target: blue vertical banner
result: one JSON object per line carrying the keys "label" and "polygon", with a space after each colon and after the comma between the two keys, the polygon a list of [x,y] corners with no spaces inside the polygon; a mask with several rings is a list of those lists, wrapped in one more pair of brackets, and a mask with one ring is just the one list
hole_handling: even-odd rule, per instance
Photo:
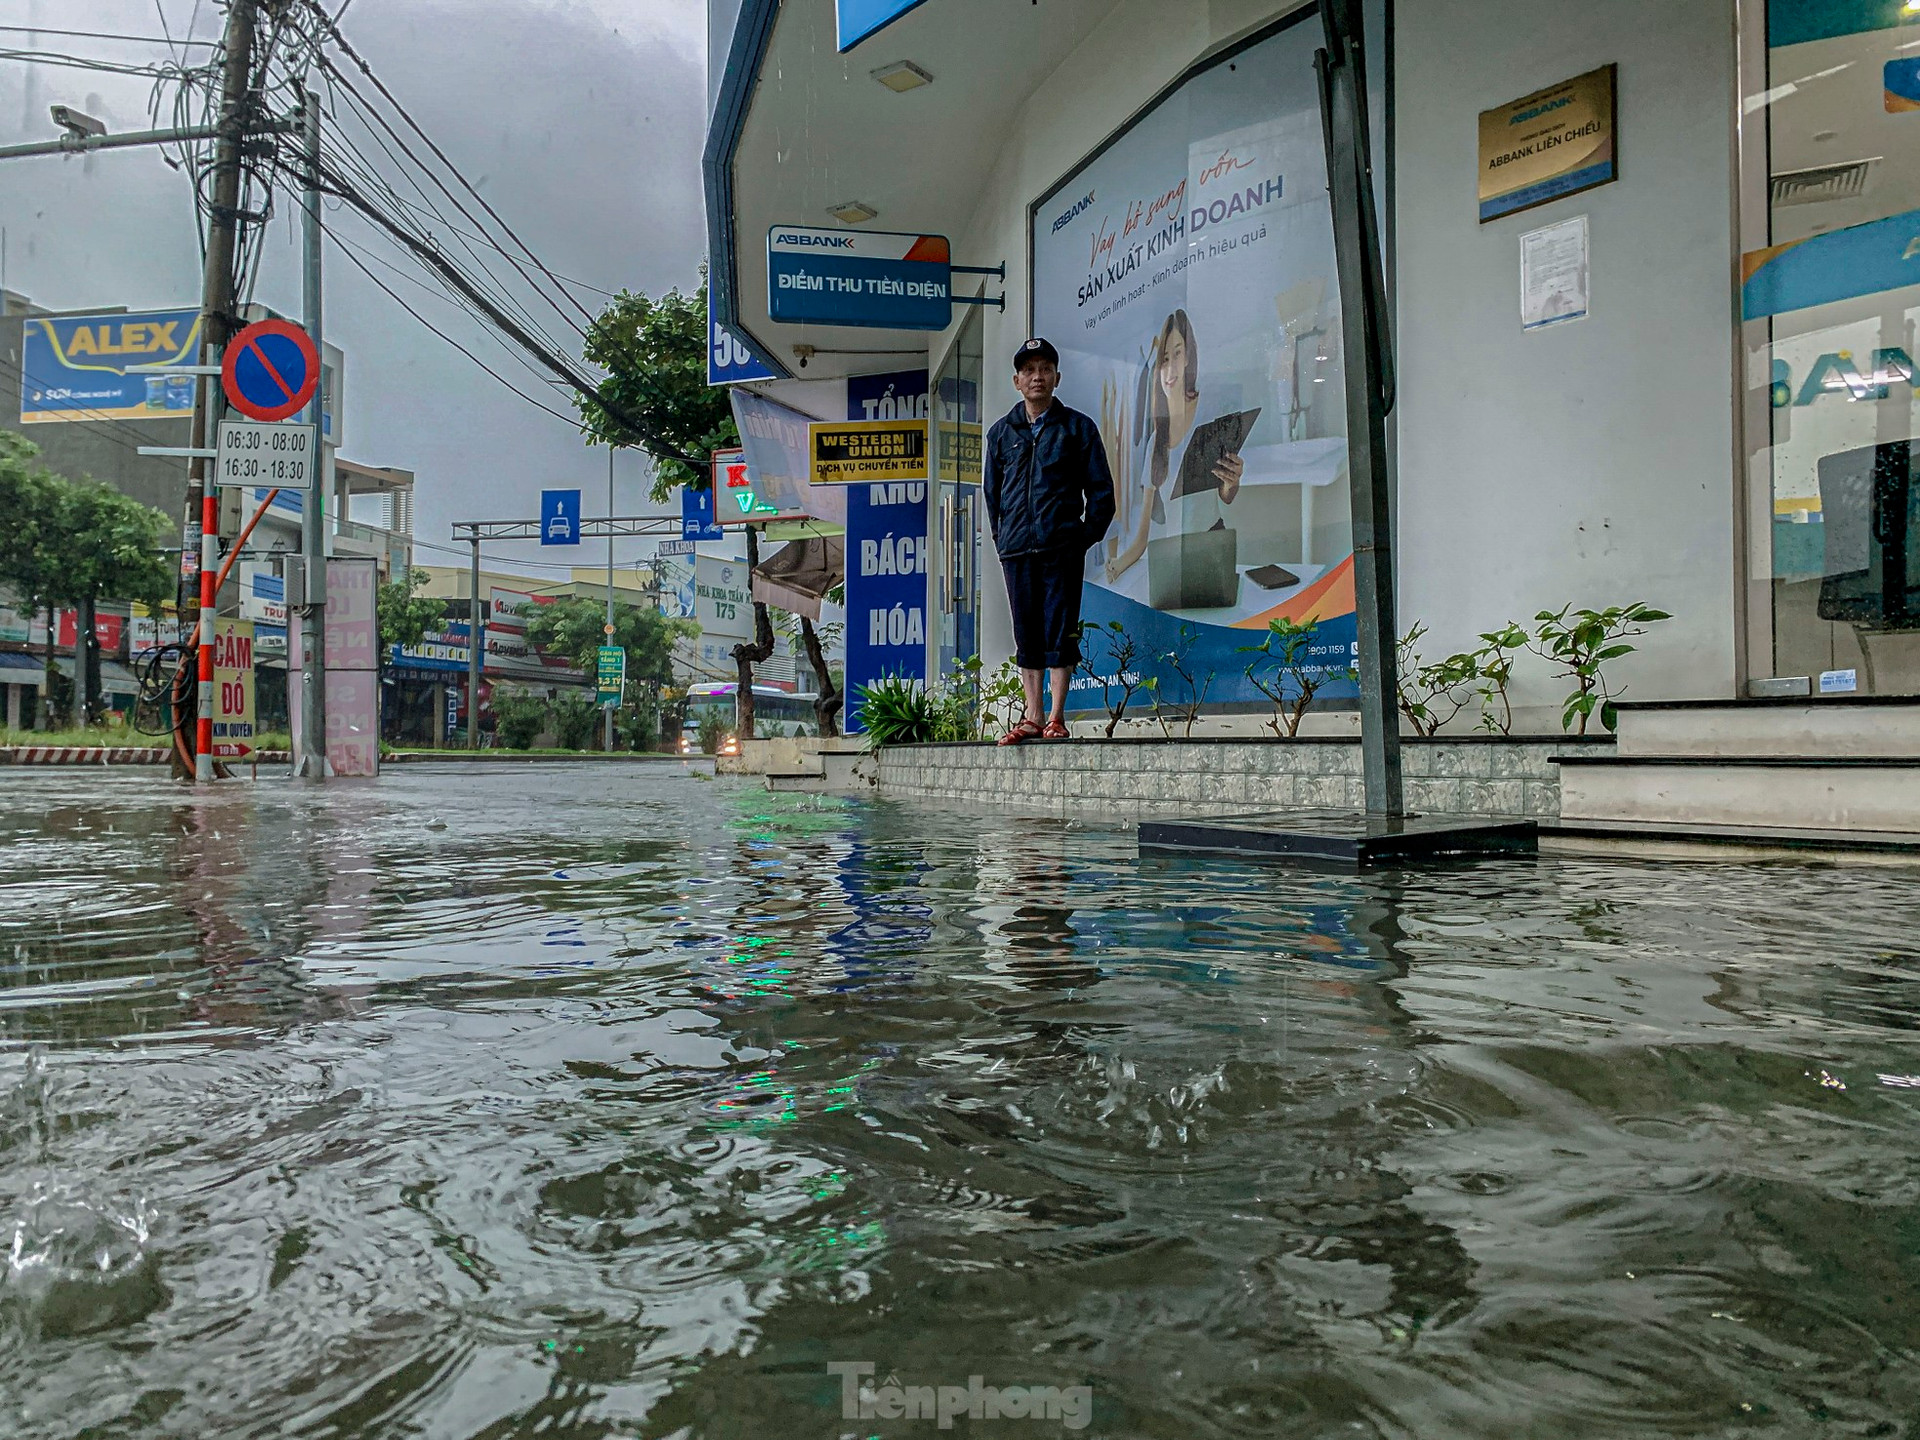
{"label": "blue vertical banner", "polygon": [[576,545],[580,543],[581,493],[577,490],[546,490],[541,493],[540,512],[540,544],[545,545]]}
{"label": "blue vertical banner", "polygon": [[[928,486],[926,482],[900,481],[846,487],[846,734],[860,734],[859,689],[888,676],[927,680]],[[847,412],[849,420],[922,419],[928,415],[926,370],[848,378]]]}

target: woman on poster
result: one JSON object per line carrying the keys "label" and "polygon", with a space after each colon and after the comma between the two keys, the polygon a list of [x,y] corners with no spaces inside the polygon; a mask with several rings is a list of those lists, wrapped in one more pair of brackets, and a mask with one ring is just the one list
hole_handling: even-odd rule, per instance
{"label": "woman on poster", "polygon": [[1110,585],[1142,558],[1152,535],[1218,528],[1226,524],[1221,508],[1232,503],[1240,491],[1246,463],[1238,453],[1227,453],[1212,468],[1207,489],[1179,497],[1186,524],[1168,525],[1174,497],[1169,480],[1180,473],[1179,461],[1199,419],[1198,342],[1186,310],[1177,308],[1166,318],[1148,354],[1150,425],[1146,457],[1146,483],[1135,483],[1136,447],[1129,443],[1127,400],[1111,380],[1103,386],[1100,423],[1108,453],[1113,458],[1116,499],[1120,518],[1119,533],[1107,542],[1106,579]]}

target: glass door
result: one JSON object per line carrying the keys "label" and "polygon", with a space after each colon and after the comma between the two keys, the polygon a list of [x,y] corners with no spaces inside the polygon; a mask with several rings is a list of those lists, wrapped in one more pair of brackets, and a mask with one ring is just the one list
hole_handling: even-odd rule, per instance
{"label": "glass door", "polygon": [[978,616],[982,454],[980,403],[983,368],[981,308],[972,308],[930,389],[932,415],[930,522],[934,532],[932,562],[928,567],[930,591],[930,675],[943,678],[978,653]]}
{"label": "glass door", "polygon": [[1767,0],[1765,34],[1746,37],[1743,91],[1742,322],[1746,372],[1744,423],[1748,484],[1748,669],[1763,694],[1920,693],[1920,420],[1913,377],[1920,285],[1912,283],[1920,250],[1920,13],[1906,0]]}

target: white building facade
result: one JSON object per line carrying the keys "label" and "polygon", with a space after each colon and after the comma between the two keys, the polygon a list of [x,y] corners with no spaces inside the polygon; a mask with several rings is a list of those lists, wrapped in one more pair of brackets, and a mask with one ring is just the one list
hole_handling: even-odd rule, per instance
{"label": "white building facade", "polygon": [[[1644,602],[1668,613],[1617,666],[1631,700],[1719,699],[1824,690],[1907,695],[1920,685],[1920,487],[1909,487],[1920,250],[1920,17],[1902,0],[1604,0],[1545,11],[1510,0],[1379,0],[1368,8],[1368,76],[1395,345],[1398,396],[1391,416],[1399,629],[1421,626],[1426,659],[1475,648],[1481,635],[1545,611]],[[1086,618],[1136,634],[1140,656],[1173,654],[1211,675],[1211,706],[1247,704],[1238,656],[1278,617],[1313,625],[1330,669],[1351,652],[1353,611],[1339,321],[1314,58],[1322,33],[1317,7],[1252,0],[711,0],[713,118],[706,156],[715,317],[778,378],[756,388],[820,419],[844,419],[845,377],[926,366],[934,425],[927,637],[935,671],[976,648],[991,668],[1012,649],[1006,597],[978,512],[978,435],[1015,402],[1008,357],[1029,335],[1046,335],[1063,353],[1062,399],[1100,420],[1117,480],[1120,521],[1087,564]],[[777,225],[950,237],[955,297],[980,297],[940,332],[778,322],[768,300],[768,234]],[[1566,684],[1544,660],[1523,659],[1512,683],[1521,728],[1556,729]],[[1515,157],[1537,144],[1561,145],[1572,160]]]}

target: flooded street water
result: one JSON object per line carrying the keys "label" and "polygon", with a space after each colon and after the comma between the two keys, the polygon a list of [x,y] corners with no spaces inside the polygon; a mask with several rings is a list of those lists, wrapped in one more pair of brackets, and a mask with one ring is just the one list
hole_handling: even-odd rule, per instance
{"label": "flooded street water", "polygon": [[[961,1433],[1169,1437],[1920,1434],[1920,871],[1512,860],[1355,880],[1225,860],[1140,860],[1130,831],[769,794],[667,765],[413,767],[320,793],[267,782],[195,797],[141,771],[0,772],[0,1426],[6,1436],[937,1436],[912,1387],[1003,1407],[1003,1418],[947,1418]],[[866,1379],[867,1415],[843,1416],[843,1388]]]}

